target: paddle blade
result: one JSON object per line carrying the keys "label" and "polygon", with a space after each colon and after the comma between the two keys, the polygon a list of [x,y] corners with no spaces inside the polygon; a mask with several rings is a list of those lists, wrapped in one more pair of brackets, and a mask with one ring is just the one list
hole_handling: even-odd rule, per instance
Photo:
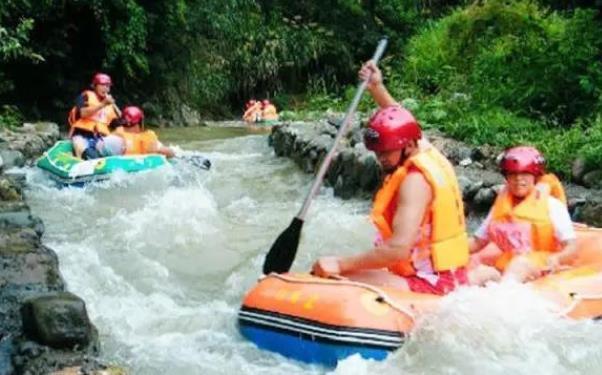
{"label": "paddle blade", "polygon": [[211,168],[211,164],[210,160],[200,155],[190,155],[186,156],[183,156],[179,158],[186,162],[187,162],[193,166],[204,170],[208,170]]}
{"label": "paddle blade", "polygon": [[263,273],[268,274],[272,272],[281,273],[288,272],[290,269],[294,260],[299,243],[301,231],[304,221],[296,217],[292,221],[288,228],[281,233],[272,246],[265,258],[263,266]]}

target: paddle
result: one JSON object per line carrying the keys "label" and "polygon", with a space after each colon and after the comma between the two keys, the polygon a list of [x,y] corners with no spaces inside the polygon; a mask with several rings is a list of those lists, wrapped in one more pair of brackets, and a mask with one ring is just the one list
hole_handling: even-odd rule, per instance
{"label": "paddle", "polygon": [[121,117],[122,115],[122,113],[118,106],[114,103],[113,102],[112,106],[118,117]]}
{"label": "paddle", "polygon": [[211,164],[210,160],[205,157],[201,155],[195,154],[191,155],[185,155],[175,156],[174,159],[183,161],[201,169],[205,170],[209,170],[211,166]]}
{"label": "paddle", "polygon": [[[332,147],[324,159],[317,174],[309,192],[299,212],[293,219],[289,227],[282,232],[271,247],[265,258],[263,266],[263,273],[266,274],[273,272],[281,273],[289,271],[295,257],[299,243],[301,231],[304,221],[306,215],[312,200],[321,185],[326,172],[334,157],[338,144],[351,125],[351,119],[368,84],[369,79],[360,83],[353,99],[340,126]],[[379,43],[372,59],[376,64],[379,61],[387,45],[387,38],[382,38]]]}

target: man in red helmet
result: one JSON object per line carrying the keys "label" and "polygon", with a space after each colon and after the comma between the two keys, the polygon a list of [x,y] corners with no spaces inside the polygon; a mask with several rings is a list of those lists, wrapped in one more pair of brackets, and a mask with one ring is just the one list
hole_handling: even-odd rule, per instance
{"label": "man in red helmet", "polygon": [[69,114],[68,120],[70,127],[69,135],[72,139],[75,156],[87,159],[94,159],[102,156],[97,149],[96,144],[102,137],[107,136],[110,132],[108,126],[111,122],[119,117],[121,113],[110,93],[112,82],[109,75],[102,73],[98,73],[94,75],[91,85],[92,90],[86,90],[79,95],[74,106]]}
{"label": "man in red helmet", "polygon": [[[361,79],[368,79],[368,89],[380,108],[370,120],[364,138],[366,147],[375,152],[378,160],[387,175],[374,201],[371,217],[379,232],[381,238],[371,250],[353,256],[320,258],[313,266],[313,272],[321,277],[340,274],[359,280],[398,287],[405,290],[442,295],[451,291],[458,285],[481,280],[465,271],[469,261],[468,238],[466,232],[462,197],[452,165],[437,149],[422,139],[422,133],[419,125],[410,112],[400,106],[389,93],[383,84],[381,72],[373,62],[369,61],[362,68],[359,74]],[[390,273],[373,271],[384,268],[388,269]]]}
{"label": "man in red helmet", "polygon": [[499,194],[487,217],[470,241],[470,250],[473,254],[473,262],[483,262],[495,266],[507,278],[512,278],[522,282],[538,277],[544,270],[555,270],[558,266],[571,260],[576,252],[576,236],[565,201],[564,192],[558,180],[550,175],[545,175],[545,160],[536,148],[524,146],[507,149],[501,157],[500,168],[506,179],[506,186]]}
{"label": "man in red helmet", "polygon": [[148,130],[144,130],[144,113],[138,106],[128,106],[124,108],[122,116],[111,123],[111,128],[115,128],[112,134],[104,139],[99,145],[100,149],[106,152],[113,152],[117,149],[115,146],[121,143],[122,150],[121,154],[129,155],[136,154],[144,154],[155,153],[162,154],[169,158],[174,157],[175,153],[172,149],[163,145],[159,140],[155,132]]}

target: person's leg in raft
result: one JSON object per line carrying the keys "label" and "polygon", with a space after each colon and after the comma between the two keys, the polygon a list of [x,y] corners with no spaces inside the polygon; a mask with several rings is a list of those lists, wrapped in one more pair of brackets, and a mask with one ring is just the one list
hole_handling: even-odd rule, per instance
{"label": "person's leg in raft", "polygon": [[74,135],[71,139],[72,142],[73,152],[76,157],[81,158],[84,152],[88,147],[88,139],[85,137],[81,135]]}
{"label": "person's leg in raft", "polygon": [[125,143],[122,137],[114,135],[108,135],[108,136],[100,138],[96,144],[96,150],[101,157],[115,156],[119,155],[123,155],[125,152]]}
{"label": "person's leg in raft", "polygon": [[96,145],[97,141],[95,137],[87,137],[79,134],[72,137],[72,142],[75,156],[87,160],[96,159],[101,157],[96,149]]}

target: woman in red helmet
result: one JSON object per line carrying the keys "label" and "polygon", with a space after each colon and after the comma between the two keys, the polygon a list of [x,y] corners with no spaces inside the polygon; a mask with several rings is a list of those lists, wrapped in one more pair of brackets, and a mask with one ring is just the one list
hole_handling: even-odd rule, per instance
{"label": "woman in red helmet", "polygon": [[500,163],[501,172],[506,177],[506,186],[499,194],[486,219],[471,240],[470,249],[475,262],[484,262],[495,266],[507,278],[512,278],[522,282],[540,276],[542,271],[555,269],[572,258],[576,250],[576,235],[565,202],[564,192],[557,179],[550,175],[545,175],[545,160],[537,149],[525,145],[505,150]]}
{"label": "woman in red helmet", "polygon": [[110,89],[112,84],[111,78],[106,74],[98,73],[94,75],[91,85],[93,90],[86,90],[77,97],[76,104],[71,110],[69,114],[68,120],[70,127],[69,135],[72,139],[75,156],[87,159],[94,159],[102,156],[98,151],[96,147],[96,143],[110,132],[108,127],[111,122],[119,117],[121,113],[110,93]]}
{"label": "woman in red helmet", "polygon": [[118,143],[116,138],[122,142],[122,154],[126,155],[155,153],[162,154],[169,158],[174,157],[175,153],[172,149],[163,145],[159,140],[155,132],[149,130],[145,130],[143,125],[144,115],[143,111],[137,106],[128,106],[124,108],[121,118],[112,123],[111,127],[115,129],[111,135],[105,138],[99,146],[105,152],[114,152],[115,147]]}
{"label": "woman in red helmet", "polygon": [[[360,78],[368,80],[368,89],[380,108],[370,120],[364,138],[366,147],[375,152],[378,160],[387,176],[375,197],[371,217],[379,232],[381,238],[371,250],[354,256],[321,258],[313,265],[313,272],[320,276],[327,276],[341,274],[357,280],[387,285],[422,293],[444,294],[453,290],[457,285],[467,283],[471,277],[466,270],[469,258],[468,239],[466,232],[462,197],[452,165],[437,149],[422,139],[422,133],[419,125],[410,112],[401,107],[391,96],[383,84],[381,71],[370,61],[360,69]],[[373,272],[384,268],[388,269],[391,273]]]}

